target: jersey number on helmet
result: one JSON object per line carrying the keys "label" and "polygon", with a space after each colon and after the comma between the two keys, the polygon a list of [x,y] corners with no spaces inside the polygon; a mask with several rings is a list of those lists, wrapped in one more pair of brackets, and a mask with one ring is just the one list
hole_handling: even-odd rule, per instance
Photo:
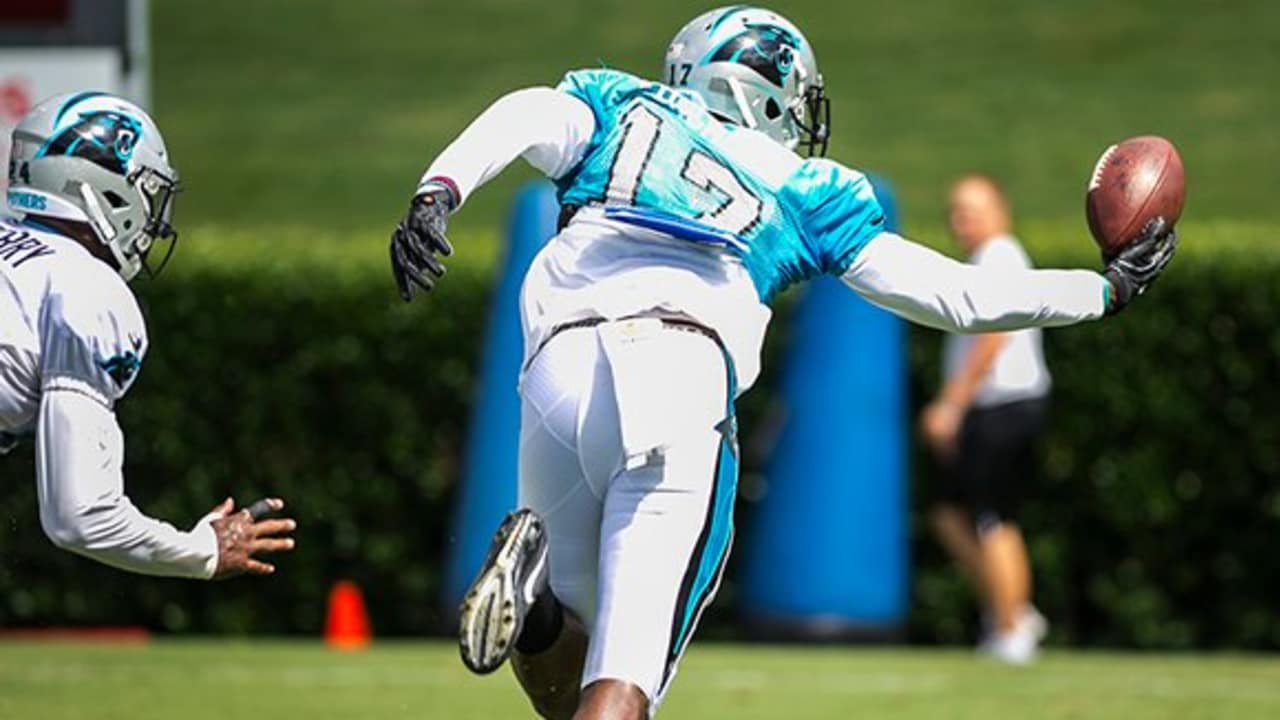
{"label": "jersey number on helmet", "polygon": [[[698,217],[699,221],[736,235],[744,234],[753,228],[759,220],[763,203],[745,187],[732,170],[708,154],[694,149],[684,159],[681,177],[704,192],[718,191],[724,198],[717,208]],[[635,205],[640,186],[661,133],[662,119],[644,106],[637,104],[623,118],[624,134],[612,166],[606,197],[611,201]]]}
{"label": "jersey number on helmet", "polygon": [[668,84],[675,87],[686,86],[693,67],[693,63],[681,63],[679,64],[673,63],[669,65],[669,80]]}

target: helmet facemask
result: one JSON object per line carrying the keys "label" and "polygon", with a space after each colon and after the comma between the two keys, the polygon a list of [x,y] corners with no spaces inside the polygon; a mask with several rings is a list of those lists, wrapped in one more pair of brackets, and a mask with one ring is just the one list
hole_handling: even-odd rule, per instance
{"label": "helmet facemask", "polygon": [[789,110],[793,121],[801,133],[797,148],[804,151],[809,157],[823,157],[827,153],[830,131],[830,103],[825,93],[820,76],[818,82],[807,86],[798,106]]}
{"label": "helmet facemask", "polygon": [[[138,191],[146,207],[147,216],[142,233],[133,240],[133,251],[139,258],[142,268],[150,279],[158,276],[168,264],[177,245],[178,233],[172,223],[174,204],[177,195],[182,189],[177,177],[169,177],[152,168],[142,168],[131,174],[130,181]],[[154,255],[159,258],[158,262],[149,262]],[[157,254],[157,248],[162,246],[162,251]]]}

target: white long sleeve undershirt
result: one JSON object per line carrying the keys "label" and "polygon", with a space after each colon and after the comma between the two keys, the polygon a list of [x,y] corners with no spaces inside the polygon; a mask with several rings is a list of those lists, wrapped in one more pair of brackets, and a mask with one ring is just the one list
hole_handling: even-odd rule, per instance
{"label": "white long sleeve undershirt", "polygon": [[976,333],[1068,325],[1102,317],[1105,310],[1105,278],[1088,270],[993,270],[958,262],[933,250],[887,232],[870,241],[843,275],[842,280],[866,300],[919,324],[955,333]]}
{"label": "white long sleeve undershirt", "polygon": [[578,164],[591,141],[595,128],[595,118],[590,108],[580,100],[566,93],[545,87],[534,87],[515,91],[497,100],[470,124],[434,161],[423,176],[419,192],[434,178],[443,177],[452,180],[460,194],[458,206],[478,187],[497,175],[519,156],[550,178],[559,178]]}
{"label": "white long sleeve undershirt", "polygon": [[143,574],[209,579],[217,568],[217,541],[208,515],[190,532],[184,532],[140,512],[123,492],[123,436],[113,412],[93,396],[72,390],[46,390],[42,397],[36,435],[37,481],[41,523],[46,533],[57,546],[115,567]]}

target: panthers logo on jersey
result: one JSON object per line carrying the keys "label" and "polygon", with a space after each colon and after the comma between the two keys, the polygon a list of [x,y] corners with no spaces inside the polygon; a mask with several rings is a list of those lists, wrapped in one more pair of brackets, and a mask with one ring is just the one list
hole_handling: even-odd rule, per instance
{"label": "panthers logo on jersey", "polygon": [[132,381],[141,367],[144,339],[132,332],[128,332],[127,336],[131,349],[124,349],[109,358],[95,357],[96,364],[116,382],[117,386],[123,389]]}
{"label": "panthers logo on jersey", "polygon": [[98,359],[96,364],[114,380],[119,387],[123,388],[134,378],[141,366],[141,358],[135,353],[131,351],[126,351],[107,359]]}
{"label": "panthers logo on jersey", "polygon": [[55,156],[72,156],[86,159],[114,173],[127,176],[134,150],[143,131],[142,125],[138,120],[123,113],[108,111],[84,112],[77,121],[51,137],[38,153],[36,157]]}

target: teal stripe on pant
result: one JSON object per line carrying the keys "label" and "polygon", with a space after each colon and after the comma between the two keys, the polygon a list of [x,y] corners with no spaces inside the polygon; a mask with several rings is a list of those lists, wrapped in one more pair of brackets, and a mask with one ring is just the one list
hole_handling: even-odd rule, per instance
{"label": "teal stripe on pant", "polygon": [[688,639],[689,634],[710,593],[717,584],[730,548],[734,529],[733,522],[733,508],[737,485],[738,467],[736,452],[730,445],[727,439],[722,442],[717,468],[716,487],[712,504],[712,517],[706,546],[684,614],[684,620],[674,646],[682,650]]}
{"label": "teal stripe on pant", "polygon": [[721,429],[723,435],[717,457],[713,488],[708,506],[707,520],[691,555],[690,565],[678,597],[666,667],[661,687],[663,692],[679,659],[688,643],[700,616],[712,599],[724,572],[734,535],[734,505],[736,498],[739,468],[734,403],[737,394],[736,375],[732,361],[726,352],[725,357],[728,379],[728,397],[726,418]]}

